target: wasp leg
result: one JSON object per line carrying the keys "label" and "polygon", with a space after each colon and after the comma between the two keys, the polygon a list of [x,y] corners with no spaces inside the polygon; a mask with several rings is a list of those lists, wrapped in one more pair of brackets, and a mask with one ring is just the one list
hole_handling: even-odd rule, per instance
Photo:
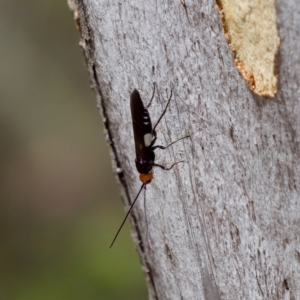
{"label": "wasp leg", "polygon": [[[166,149],[177,142],[183,139],[190,137],[190,135],[188,135],[183,137],[182,137],[174,141],[168,145],[167,146],[163,146],[159,145],[152,147],[152,150],[154,150],[158,148],[161,149]],[[156,141],[156,137],[155,135],[155,139]]]}
{"label": "wasp leg", "polygon": [[184,161],[178,161],[174,163],[168,168],[162,165],[156,164],[154,162],[153,166],[156,166],[161,168],[162,169],[167,171],[172,169],[176,164],[183,162],[186,162]]}
{"label": "wasp leg", "polygon": [[157,134],[155,130],[153,131],[152,132],[153,138],[151,143],[149,147],[151,147],[153,150],[153,145],[154,145],[157,139]]}
{"label": "wasp leg", "polygon": [[156,84],[154,81],[153,86],[153,93],[151,99],[149,103],[146,107],[149,108],[151,104],[154,97]]}
{"label": "wasp leg", "polygon": [[159,123],[166,112],[169,105],[170,101],[172,97],[172,91],[171,89],[171,94],[169,98],[166,106],[163,112],[159,118],[157,122],[153,128],[152,132],[153,130],[154,132],[156,128]]}

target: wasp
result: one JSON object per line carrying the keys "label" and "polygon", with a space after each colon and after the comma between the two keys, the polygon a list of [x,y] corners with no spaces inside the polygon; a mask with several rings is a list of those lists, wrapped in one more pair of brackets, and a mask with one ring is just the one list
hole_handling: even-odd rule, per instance
{"label": "wasp", "polygon": [[[149,103],[145,108],[139,93],[135,88],[130,97],[130,103],[132,120],[136,154],[135,163],[137,171],[140,173],[139,177],[142,183],[142,184],[138,193],[131,205],[111,244],[110,247],[111,248],[127,219],[142,190],[145,189],[144,204],[145,207],[146,185],[150,183],[153,179],[153,167],[158,167],[167,171],[172,169],[177,164],[184,161],[178,161],[174,163],[169,167],[158,164],[155,163],[155,154],[154,152],[157,148],[162,149],[166,149],[178,141],[189,137],[189,135],[180,138],[174,141],[167,146],[155,145],[157,138],[156,128],[165,114],[172,98],[172,90],[165,108],[153,128],[148,109],[150,106],[154,97],[155,89],[155,83],[154,85],[153,94]],[[148,226],[147,217],[145,217],[147,229],[148,231]]]}

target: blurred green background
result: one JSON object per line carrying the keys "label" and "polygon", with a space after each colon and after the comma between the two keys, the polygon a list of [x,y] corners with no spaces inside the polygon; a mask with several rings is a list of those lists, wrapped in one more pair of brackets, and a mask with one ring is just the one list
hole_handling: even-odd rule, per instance
{"label": "blurred green background", "polygon": [[65,0],[32,1],[0,0],[0,185],[0,299],[40,300],[77,299],[147,299],[146,288],[138,257],[130,237],[128,223],[110,251],[108,247],[125,214],[112,171],[111,162],[104,139],[102,122],[97,109],[95,95],[90,88],[89,75],[85,67],[82,53],[78,45],[79,38],[72,15]]}

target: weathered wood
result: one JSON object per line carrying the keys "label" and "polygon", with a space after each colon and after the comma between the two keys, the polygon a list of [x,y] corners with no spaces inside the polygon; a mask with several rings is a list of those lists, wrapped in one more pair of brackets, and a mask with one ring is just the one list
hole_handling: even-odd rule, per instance
{"label": "weathered wood", "polygon": [[300,299],[300,155],[299,150],[300,112],[300,6],[296,0],[285,0],[277,2],[278,26],[281,43],[277,66],[279,77],[278,92],[276,98],[262,98],[251,91],[235,66],[232,54],[223,33],[220,17],[214,1],[147,1],[69,0],[81,33],[81,43],[105,125],[116,172],[122,184],[122,194],[127,207],[138,191],[140,184],[134,163],[134,144],[130,114],[129,97],[135,87],[139,90],[145,103],[149,102],[154,81],[160,89],[149,111],[154,123],[159,116],[167,100],[165,88],[172,89],[174,97],[158,131],[158,144],[167,144],[177,138],[190,133],[191,138],[178,143],[166,151],[157,150],[157,162],[174,161],[184,158],[187,162],[168,172],[155,168],[155,178],[147,190],[147,211],[152,247],[148,244],[142,197],[137,203],[131,219],[134,238],[147,279],[150,299]]}

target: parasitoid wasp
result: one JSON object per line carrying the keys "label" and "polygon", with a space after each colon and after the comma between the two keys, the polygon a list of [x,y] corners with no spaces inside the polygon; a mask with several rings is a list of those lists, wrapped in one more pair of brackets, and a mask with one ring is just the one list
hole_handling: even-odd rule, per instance
{"label": "parasitoid wasp", "polygon": [[[153,177],[153,167],[159,167],[164,170],[170,170],[177,164],[184,161],[178,161],[174,163],[168,168],[162,165],[155,163],[155,155],[154,150],[158,149],[166,149],[178,141],[189,137],[189,135],[180,138],[165,146],[158,145],[154,146],[157,138],[156,128],[165,114],[172,98],[172,90],[166,106],[154,127],[152,127],[151,119],[148,110],[154,97],[155,91],[155,82],[154,84],[153,93],[149,104],[145,107],[141,99],[139,92],[135,89],[130,96],[130,103],[134,136],[136,156],[135,162],[137,170],[140,174],[139,177],[142,182],[141,188],[131,205],[113,240],[109,248],[111,248],[118,236],[130,213],[140,194],[143,188],[146,194],[146,185],[152,181]],[[148,231],[148,225],[145,207],[145,193],[144,196],[144,205],[146,225]]]}

